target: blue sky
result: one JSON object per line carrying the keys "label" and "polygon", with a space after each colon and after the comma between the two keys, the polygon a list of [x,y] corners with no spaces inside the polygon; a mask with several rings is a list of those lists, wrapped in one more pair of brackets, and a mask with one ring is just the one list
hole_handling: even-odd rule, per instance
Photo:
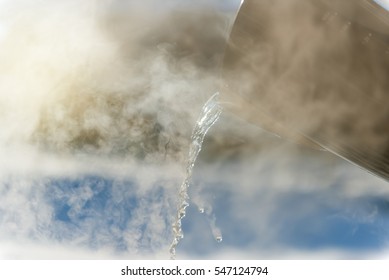
{"label": "blue sky", "polygon": [[[107,112],[104,93],[95,100],[89,89],[112,93],[126,93],[129,88],[143,86],[141,77],[121,61],[128,58],[118,54],[125,43],[118,44],[103,32],[93,18],[105,13],[108,2],[88,1],[80,8],[77,1],[54,1],[32,9],[28,0],[15,2],[3,0],[0,7],[6,7],[0,13],[0,61],[4,61],[0,68],[0,156],[0,258],[7,259],[95,259],[169,258],[168,249],[172,240],[172,225],[176,213],[178,189],[183,179],[191,128],[205,99],[214,93],[213,76],[202,75],[190,69],[179,73],[169,71],[171,65],[165,65],[165,51],[172,46],[159,45],[150,67],[153,82],[146,87],[151,92],[134,106],[133,99],[125,99],[124,104]],[[190,191],[190,204],[183,222],[184,238],[177,248],[177,258],[260,259],[389,258],[389,183],[327,152],[315,151],[281,139],[245,122],[226,111],[204,140],[204,147],[195,166]],[[143,145],[142,127],[150,124],[141,120],[128,133],[125,119],[140,112],[157,117],[167,136],[154,139],[163,148],[173,144],[180,148],[177,156],[170,158],[158,153],[144,156],[141,161],[132,154],[121,154],[121,149],[111,148],[129,144],[123,140],[127,135],[135,150]],[[76,120],[83,123],[83,129],[99,127],[108,143],[95,154],[93,145],[85,147],[86,151],[69,151],[64,148],[66,142],[79,128]],[[51,118],[46,130],[57,129],[45,136],[48,143],[54,143],[59,150],[53,152],[46,144],[38,145],[31,140],[43,111]],[[232,18],[239,1],[215,1],[211,3],[224,12],[227,20]],[[95,104],[77,119],[77,105],[85,101]],[[132,29],[130,34],[131,42],[138,42],[138,33]],[[69,115],[66,106],[76,109]],[[81,87],[80,95],[72,94]],[[68,79],[76,87],[67,86]],[[222,243],[214,240],[222,235]],[[136,23],[137,15],[130,13]],[[175,126],[183,133],[175,133]],[[63,122],[67,127],[57,128]],[[14,33],[8,34],[10,25]],[[174,6],[174,0],[166,5]],[[133,75],[135,80],[127,81]]]}

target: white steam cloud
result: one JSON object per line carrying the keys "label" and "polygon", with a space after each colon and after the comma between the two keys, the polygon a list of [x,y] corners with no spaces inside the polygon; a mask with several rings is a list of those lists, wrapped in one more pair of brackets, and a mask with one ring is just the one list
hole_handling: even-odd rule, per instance
{"label": "white steam cloud", "polygon": [[[171,226],[175,203],[175,191],[183,174],[182,164],[186,158],[192,125],[202,104],[217,88],[217,73],[230,20],[229,16],[216,10],[216,2],[191,5],[191,1],[123,1],[106,0],[70,1],[21,1],[1,1],[0,18],[0,181],[1,204],[0,211],[0,239],[12,242],[32,242],[72,246],[99,250],[106,247],[115,252],[126,252],[130,256],[145,256],[159,251],[164,252],[171,240]],[[204,20],[201,25],[196,24],[200,19]]]}
{"label": "white steam cloud", "polygon": [[[171,226],[177,205],[177,190],[183,178],[192,127],[204,102],[216,91],[222,91],[220,77],[223,53],[234,12],[240,1],[210,1],[170,0],[166,1],[72,0],[37,1],[21,0],[0,0],[0,258],[12,259],[29,258],[167,258],[172,236]],[[205,210],[197,216],[190,210],[184,224],[185,237],[177,250],[178,258],[216,257],[223,258],[287,257],[298,256],[318,258],[330,256],[341,258],[353,255],[341,248],[326,248],[315,252],[279,245],[277,236],[289,211],[278,197],[293,193],[315,194],[337,189],[336,197],[328,196],[324,204],[330,205],[367,196],[389,197],[387,184],[336,159],[327,153],[300,148],[268,135],[256,127],[251,126],[225,111],[220,120],[211,130],[194,171],[194,183],[191,187],[192,202]],[[249,231],[257,233],[244,246],[230,242],[234,233],[241,233],[238,225],[245,225]],[[314,209],[317,199],[306,204],[308,210]],[[375,217],[373,211],[369,215],[361,215],[366,221]],[[363,256],[377,256],[377,252],[368,251]],[[223,193],[232,199],[220,202]],[[213,239],[221,235],[224,242],[218,243]],[[264,252],[264,243],[271,244]],[[196,256],[195,250],[203,250]],[[273,221],[277,213],[279,220]]]}

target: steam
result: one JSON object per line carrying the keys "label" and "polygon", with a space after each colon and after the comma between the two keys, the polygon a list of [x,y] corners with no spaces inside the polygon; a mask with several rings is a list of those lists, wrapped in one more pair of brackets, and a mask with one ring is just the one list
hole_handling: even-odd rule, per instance
{"label": "steam", "polygon": [[[278,95],[274,104],[265,97],[261,102],[265,108],[257,109],[255,96],[234,114],[225,113],[206,140],[194,174],[193,200],[200,207],[209,224],[201,226],[188,216],[196,231],[188,231],[181,248],[191,248],[201,243],[184,244],[209,233],[211,241],[203,245],[215,249],[215,238],[223,236],[224,252],[240,256],[235,248],[227,248],[231,237],[229,229],[241,224],[256,230],[261,242],[279,242],[274,237],[281,224],[269,229],[276,211],[288,213],[276,195],[298,192],[311,193],[338,188],[335,198],[358,198],[368,195],[389,197],[386,184],[335,159],[329,154],[298,147],[267,134],[256,126],[238,120],[237,116],[243,116],[264,128],[269,128],[257,119],[259,113],[264,118],[269,117],[270,130],[284,136],[285,129],[278,129],[276,122],[292,113],[297,116],[290,128],[321,128],[321,121],[339,121],[335,112],[348,113],[347,106],[338,105],[331,109],[334,114],[324,114],[327,103],[315,103],[313,107],[300,106],[305,97],[298,94],[300,85],[310,84],[311,78],[319,75],[311,64],[317,63],[328,69],[332,63],[321,57],[316,61],[310,50],[328,35],[317,32],[310,2],[303,1],[306,18],[299,12],[294,13],[296,1],[263,1],[269,6],[257,15],[266,22],[265,35],[279,45],[280,56],[275,55],[275,50],[264,44],[262,52],[249,53],[249,59],[260,59],[262,63],[248,64],[261,74],[254,76],[231,67],[231,75],[238,79],[220,78],[224,50],[237,1],[212,1],[170,0],[166,1],[72,0],[11,1],[1,0],[0,8],[0,258],[74,258],[83,257],[120,258],[137,257],[166,258],[172,236],[171,227],[177,206],[176,191],[182,182],[192,129],[202,106],[214,92],[219,91],[222,98],[251,88],[256,80],[264,89],[273,88],[275,93],[291,90],[287,100]],[[215,199],[225,190],[235,198],[224,209],[232,209],[236,224],[226,223],[216,210]],[[383,91],[366,77],[360,80],[362,86],[371,87],[377,106],[385,106]],[[358,50],[340,48],[338,55],[349,64]],[[294,48],[293,35],[304,33],[304,50]],[[348,35],[341,35],[329,45],[343,46],[351,44]],[[376,134],[360,133],[380,149],[386,138],[377,141]],[[368,47],[367,55],[360,63],[383,58]],[[284,65],[307,65],[306,71],[297,73]],[[374,78],[382,83],[387,77],[379,71]],[[377,120],[385,120],[384,112],[371,115]],[[280,83],[276,77],[281,69],[286,78]],[[289,18],[297,27],[288,26],[287,22],[278,18]],[[303,119],[306,112],[312,111],[316,117]],[[358,78],[370,71],[361,66]],[[229,83],[230,93],[220,85]],[[52,247],[58,248],[58,256],[53,254]],[[281,249],[268,254],[279,256]],[[351,111],[349,118],[354,118],[356,113]],[[250,248],[257,248],[256,239]],[[291,255],[299,252],[290,248]],[[314,207],[316,200],[312,200],[310,206]],[[259,256],[253,249],[252,256]],[[355,105],[362,106],[360,99]],[[211,190],[218,190],[217,196]]]}
{"label": "steam", "polygon": [[[203,1],[193,6],[191,1],[135,1],[93,0],[81,1],[44,0],[37,3],[26,0],[1,2],[0,17],[0,186],[1,240],[20,242],[36,240],[43,244],[52,243],[62,246],[62,242],[70,246],[130,252],[137,256],[158,252],[168,252],[168,245],[172,237],[171,226],[176,208],[176,190],[182,180],[192,127],[204,102],[219,88],[220,65],[231,17],[224,12],[218,12],[216,2]],[[101,209],[89,209],[98,199],[108,199]]]}
{"label": "steam", "polygon": [[85,1],[81,4],[76,1],[44,1],[37,7],[30,7],[29,1],[19,1],[15,3],[5,3],[3,31],[0,55],[1,63],[0,90],[1,124],[3,128],[0,139],[5,146],[16,142],[56,153],[82,153],[135,158],[148,161],[163,160],[167,158],[180,158],[188,142],[194,117],[205,99],[216,87],[216,69],[220,64],[229,18],[216,12],[214,7],[205,4],[189,10],[182,0],[177,9],[163,10],[181,1],[171,1],[159,12],[154,12],[155,1],[108,1]]}

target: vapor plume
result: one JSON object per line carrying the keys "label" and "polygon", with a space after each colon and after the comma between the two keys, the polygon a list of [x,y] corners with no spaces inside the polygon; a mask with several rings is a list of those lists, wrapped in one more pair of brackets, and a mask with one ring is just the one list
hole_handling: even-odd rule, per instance
{"label": "vapor plume", "polygon": [[76,1],[45,1],[35,8],[30,6],[28,0],[4,4],[3,16],[6,32],[1,43],[1,96],[0,100],[2,132],[1,141],[7,145],[16,141],[48,151],[63,153],[77,152],[116,156],[129,156],[141,159],[160,160],[166,157],[180,157],[182,146],[186,145],[196,111],[216,87],[216,70],[220,65],[223,48],[227,34],[228,18],[215,10],[213,6],[203,4],[195,8],[182,1],[171,1],[158,12],[154,11],[155,1],[98,1],[84,1],[82,5]]}
{"label": "vapor plume", "polygon": [[[208,0],[194,1],[188,0],[148,1],[92,0],[0,1],[0,258],[166,258],[172,238],[172,224],[177,205],[177,191],[183,179],[192,129],[202,106],[211,95],[219,90],[225,110],[206,138],[194,170],[190,190],[191,201],[183,226],[185,237],[177,252],[178,258],[242,258],[306,256],[310,258],[378,255],[374,248],[359,254],[350,253],[348,247],[325,245],[315,251],[286,241],[300,236],[321,237],[332,229],[325,221],[343,218],[348,221],[371,226],[384,210],[389,196],[387,184],[325,151],[315,142],[324,135],[349,148],[361,139],[381,153],[386,146],[385,111],[387,58],[375,48],[376,34],[365,44],[362,24],[349,26],[331,12],[322,14],[316,1],[255,1],[262,7],[252,10],[262,25],[252,43],[260,45],[259,51],[249,45],[242,49],[248,60],[233,61],[235,28],[228,44],[229,32],[240,1]],[[367,103],[353,95],[347,78],[356,76],[356,92],[370,91]],[[344,76],[336,77],[331,66],[340,62],[344,67],[337,68]],[[324,221],[311,228],[306,221]],[[249,96],[243,95],[257,87],[261,90]],[[262,127],[282,137],[278,138],[265,132]],[[335,93],[340,89],[346,92],[341,98]],[[370,202],[369,197],[381,199],[376,203]],[[378,226],[372,228],[381,233],[385,231]],[[229,97],[239,97],[231,105]],[[321,209],[336,209],[329,214]],[[334,130],[340,122],[344,129]],[[377,121],[374,130],[369,121]],[[192,211],[196,204],[202,211]],[[221,244],[214,240],[223,236]],[[349,30],[343,33],[339,26]]]}
{"label": "vapor plume", "polygon": [[189,1],[140,1],[91,0],[85,1],[34,1],[22,0],[18,1],[1,1],[0,18],[0,181],[1,205],[0,209],[1,239],[28,243],[31,239],[60,246],[64,241],[67,245],[99,250],[107,247],[116,252],[125,252],[140,256],[166,250],[171,240],[171,226],[175,205],[175,191],[182,179],[193,124],[203,103],[217,90],[222,57],[231,17],[218,9],[216,2],[202,1],[194,5]]}

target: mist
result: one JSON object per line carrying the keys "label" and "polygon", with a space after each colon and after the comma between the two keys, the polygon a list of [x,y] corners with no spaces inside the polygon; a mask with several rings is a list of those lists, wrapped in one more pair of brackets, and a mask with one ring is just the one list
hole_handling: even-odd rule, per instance
{"label": "mist", "polygon": [[3,3],[2,15],[5,32],[1,45],[1,121],[2,127],[1,142],[5,145],[23,144],[45,152],[62,153],[78,153],[119,157],[132,157],[137,159],[153,161],[168,158],[181,158],[191,132],[191,126],[202,103],[217,89],[217,73],[226,39],[229,19],[226,15],[216,11],[215,4],[198,4],[194,7],[184,1],[169,1],[158,11],[154,11],[155,1],[144,1],[140,4],[136,1],[87,1],[80,4],[76,1],[44,1],[36,8],[30,6],[28,1],[9,2]]}
{"label": "mist", "polygon": [[87,251],[87,257],[95,250],[110,252],[107,256],[124,254],[128,257],[166,256],[172,236],[171,226],[176,208],[176,191],[184,173],[192,127],[204,102],[219,89],[220,70],[223,52],[232,20],[231,4],[203,1],[194,4],[190,1],[142,1],[42,1],[38,4],[26,1],[2,1],[0,12],[0,131],[1,227],[0,237],[3,243],[14,244],[1,250],[4,257],[30,258],[31,254],[18,255],[16,243],[23,243],[39,256],[48,246],[74,248]]}
{"label": "mist", "polygon": [[[218,90],[225,108],[218,122],[210,129],[194,169],[190,190],[190,206],[183,225],[185,237],[177,249],[177,258],[293,258],[299,256],[310,258],[372,258],[385,256],[387,227],[385,207],[389,194],[387,183],[327,151],[315,142],[288,131],[308,129],[303,133],[326,130],[339,121],[338,114],[325,114],[326,101],[315,101],[312,106],[300,106],[307,96],[295,93],[323,73],[313,66],[296,73],[294,64],[318,64],[329,70],[331,62],[313,52],[326,37],[310,24],[318,16],[310,13],[313,5],[303,0],[308,17],[301,17],[299,12],[289,13],[296,1],[274,4],[259,12],[258,17],[266,21],[265,33],[282,49],[277,57],[273,49],[264,47],[264,52],[246,52],[256,73],[241,71],[240,65],[232,67],[224,57],[231,47],[229,36],[240,1],[193,1],[187,0],[149,1],[90,0],[20,1],[2,0],[0,7],[0,258],[12,259],[55,258],[90,258],[111,259],[134,258],[168,258],[168,248],[172,239],[172,225],[177,209],[177,192],[184,176],[192,129],[203,105]],[[346,219],[345,234],[359,237],[357,227],[366,227],[380,234],[376,247],[364,247],[357,252],[343,244],[319,241],[332,232],[334,216]],[[345,63],[350,63],[356,51],[346,35],[341,35],[328,46],[345,44],[352,49],[341,48],[338,54]],[[259,85],[264,89],[277,88],[266,96],[257,95],[241,100],[242,93]],[[297,236],[310,236],[321,245],[313,249],[302,246]],[[367,75],[360,83],[375,90],[378,98],[385,98],[384,88],[372,85]],[[293,36],[304,31],[305,49],[294,48]],[[306,225],[315,220],[311,212],[324,221],[312,228]],[[289,100],[273,93],[291,89]],[[372,49],[365,62],[381,59]],[[278,123],[291,115],[296,116],[286,127]],[[386,119],[381,102],[376,120]],[[279,71],[284,72],[287,78],[278,83]],[[214,237],[223,235],[223,242],[218,243]],[[385,81],[381,71],[375,79]],[[375,134],[369,134],[373,142],[378,141]],[[280,64],[274,69],[274,58]],[[314,117],[304,118],[310,111]],[[254,63],[259,56],[263,63]],[[350,119],[358,114],[352,110]],[[280,103],[273,103],[272,95]],[[341,141],[354,141],[346,137]]]}

